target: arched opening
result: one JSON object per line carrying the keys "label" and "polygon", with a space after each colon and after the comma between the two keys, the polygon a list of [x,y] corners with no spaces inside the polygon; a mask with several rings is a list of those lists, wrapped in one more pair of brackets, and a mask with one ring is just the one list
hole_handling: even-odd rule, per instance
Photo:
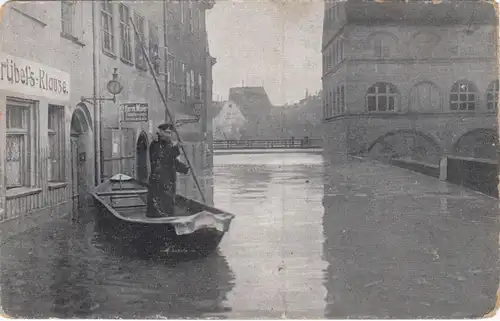
{"label": "arched opening", "polygon": [[432,112],[441,111],[442,107],[442,98],[441,93],[439,89],[434,83],[425,81],[427,82],[421,82],[412,87],[410,94],[410,110],[414,112]]}
{"label": "arched opening", "polygon": [[486,159],[496,159],[498,142],[498,136],[495,130],[491,129],[476,129],[466,133],[459,138],[454,145],[454,149],[453,150],[455,155],[465,157],[483,158]]}
{"label": "arched opening", "polygon": [[393,34],[389,32],[382,32],[378,31],[370,34],[367,38],[365,44],[367,46],[369,46],[372,51],[372,54],[377,58],[381,59],[388,58],[394,56],[397,52],[399,44],[399,39]]}
{"label": "arched opening", "polygon": [[383,161],[388,161],[391,159],[403,159],[421,162],[431,164],[439,164],[441,151],[438,143],[433,139],[428,136],[418,132],[410,130],[401,130],[399,131],[391,132],[384,135],[375,140],[367,149],[368,156],[375,159]]}
{"label": "arched opening", "polygon": [[136,157],[137,179],[140,181],[148,181],[148,148],[149,144],[147,135],[143,130],[139,136],[137,141],[136,148]]}
{"label": "arched opening", "polygon": [[475,84],[469,81],[465,80],[459,80],[451,87],[449,103],[450,101],[450,110],[455,111],[473,111],[477,109],[477,102],[478,98],[477,94],[478,92],[477,88]]}
{"label": "arched opening", "polygon": [[368,90],[366,96],[366,108],[367,112],[371,113],[382,112],[396,112],[399,107],[399,92],[396,86],[390,83],[380,82],[371,86]]}
{"label": "arched opening", "polygon": [[71,149],[71,167],[73,208],[76,210],[82,207],[86,207],[90,201],[90,197],[88,193],[91,183],[91,173],[89,170],[92,164],[90,164],[92,156],[90,153],[92,149],[92,139],[90,121],[88,117],[89,113],[85,105],[80,104],[73,113],[71,120],[71,133],[70,137]]}
{"label": "arched opening", "polygon": [[496,81],[491,82],[487,89],[486,94],[486,100],[487,110],[490,111],[496,111],[499,100],[499,88],[500,86],[498,78]]}
{"label": "arched opening", "polygon": [[410,42],[410,46],[413,57],[419,59],[425,59],[431,57],[434,49],[441,39],[438,35],[432,32],[426,31],[419,31],[413,35]]}

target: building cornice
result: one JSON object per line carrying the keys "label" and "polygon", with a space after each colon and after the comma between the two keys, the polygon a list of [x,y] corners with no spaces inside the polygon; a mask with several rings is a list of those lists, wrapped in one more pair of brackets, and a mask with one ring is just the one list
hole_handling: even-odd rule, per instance
{"label": "building cornice", "polygon": [[350,65],[366,64],[387,65],[412,65],[416,64],[435,65],[449,65],[459,63],[492,63],[497,64],[497,58],[493,57],[448,57],[446,58],[416,59],[417,58],[392,58],[388,59],[366,58],[345,58],[322,75],[321,80],[325,80],[329,75],[334,74],[339,70],[344,63]]}
{"label": "building cornice", "polygon": [[477,111],[465,112],[407,112],[390,112],[370,113],[366,112],[356,113],[348,113],[340,115],[336,115],[323,120],[322,122],[326,123],[348,119],[396,119],[406,119],[409,121],[413,120],[417,118],[462,118],[489,117],[496,118],[496,111]]}
{"label": "building cornice", "polygon": [[434,64],[439,65],[448,65],[462,62],[463,63],[491,62],[497,63],[497,58],[493,57],[445,57],[441,58],[420,59],[414,58],[391,58],[387,59],[367,58],[349,58],[343,59],[349,64],[357,64],[361,63],[378,64],[405,64],[409,65],[416,64],[423,64],[430,65]]}

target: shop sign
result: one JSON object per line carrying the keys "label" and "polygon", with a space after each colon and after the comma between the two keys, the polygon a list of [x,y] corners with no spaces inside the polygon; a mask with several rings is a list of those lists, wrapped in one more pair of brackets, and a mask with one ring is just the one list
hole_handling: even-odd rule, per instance
{"label": "shop sign", "polygon": [[146,103],[123,103],[125,104],[121,104],[121,106],[123,113],[123,121],[126,122],[148,122],[148,104]]}
{"label": "shop sign", "polygon": [[0,53],[0,90],[21,93],[28,95],[38,96],[56,100],[67,101],[70,97],[70,74],[57,69],[24,59],[9,55],[4,53]]}

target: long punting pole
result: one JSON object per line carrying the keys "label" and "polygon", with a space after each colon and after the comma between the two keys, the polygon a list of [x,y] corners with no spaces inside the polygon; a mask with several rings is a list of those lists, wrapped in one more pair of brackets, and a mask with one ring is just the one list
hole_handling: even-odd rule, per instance
{"label": "long punting pole", "polygon": [[168,115],[170,121],[172,122],[174,130],[180,144],[181,149],[184,154],[186,158],[187,164],[190,167],[190,171],[204,203],[207,203],[203,192],[197,178],[194,168],[191,167],[191,163],[187,154],[185,150],[180,136],[173,121],[173,118],[167,106],[167,103],[159,84],[158,80],[156,76],[147,52],[146,51],[142,37],[139,34],[132,17],[129,18],[131,22],[136,36],[140,41],[143,54],[148,64],[149,69],[154,79],[157,88]]}

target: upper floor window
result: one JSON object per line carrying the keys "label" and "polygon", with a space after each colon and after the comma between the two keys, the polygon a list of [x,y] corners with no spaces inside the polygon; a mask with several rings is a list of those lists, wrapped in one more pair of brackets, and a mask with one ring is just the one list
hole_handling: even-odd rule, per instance
{"label": "upper floor window", "polygon": [[390,55],[390,51],[388,41],[381,37],[379,38],[375,38],[373,41],[373,45],[374,55],[379,58],[382,58],[387,57]]}
{"label": "upper floor window", "polygon": [[192,1],[190,1],[188,0],[188,7],[189,31],[190,33],[194,33],[194,29],[195,23],[194,19],[195,15],[194,10],[195,12],[195,8],[193,8]]}
{"label": "upper floor window", "polygon": [[187,82],[188,81],[187,74],[187,68],[185,63],[183,62],[179,62],[180,64],[179,73],[175,73],[179,75],[178,83],[177,81],[176,85],[177,86],[180,92],[180,97],[181,101],[186,101],[188,92],[187,94],[188,89]]}
{"label": "upper floor window", "polygon": [[498,105],[499,97],[499,80],[495,80],[497,81],[494,81],[488,86],[486,94],[487,109],[490,110],[496,110]]}
{"label": "upper floor window", "polygon": [[155,59],[160,57],[159,47],[158,28],[153,22],[149,21],[148,26],[149,24],[149,52],[150,58],[153,64],[154,71],[158,74],[160,73],[160,63],[157,63],[157,59]]}
{"label": "upper floor window", "polygon": [[189,85],[190,87],[191,95],[195,96],[196,92],[195,94],[195,80],[196,82],[194,72],[192,69],[190,72],[190,79],[189,77],[190,81]]}
{"label": "upper floor window", "polygon": [[74,32],[73,28],[74,24],[74,2],[71,0],[64,0],[62,1],[61,2],[61,19],[62,33],[69,35],[74,36]]}
{"label": "upper floor window", "polygon": [[103,50],[114,54],[114,39],[113,16],[113,11],[112,4],[110,0],[103,0],[101,3],[101,24],[102,42]]}
{"label": "upper floor window", "polygon": [[199,74],[198,77],[198,98],[201,99],[203,98],[204,87],[203,86],[203,78],[201,74]]}
{"label": "upper floor window", "polygon": [[122,3],[121,2],[119,6],[120,26],[121,58],[126,61],[132,63],[132,44],[131,33],[130,20],[129,22],[130,16],[130,10],[127,6]]}
{"label": "upper floor window", "polygon": [[180,22],[183,23],[184,23],[185,17],[185,1],[179,1],[178,4],[179,4],[180,12]]}
{"label": "upper floor window", "polygon": [[395,111],[397,102],[399,95],[397,88],[393,84],[387,83],[377,83],[369,88],[366,97],[367,112],[380,112]]}
{"label": "upper floor window", "polygon": [[145,59],[142,47],[143,43],[141,42],[145,40],[144,26],[145,24],[144,17],[136,13],[134,16],[134,22],[136,26],[137,30],[137,35],[134,31],[135,39],[135,64],[138,69],[143,69],[143,70],[147,68],[146,63],[146,59]]}
{"label": "upper floor window", "polygon": [[398,44],[398,39],[393,35],[387,32],[373,32],[368,38],[365,45],[369,46],[372,51],[372,55],[380,59],[386,58],[392,56],[392,47]]}
{"label": "upper floor window", "polygon": [[167,83],[168,97],[170,98],[174,97],[174,90],[176,90],[175,83],[176,83],[175,74],[175,69],[174,71],[175,65],[175,58],[173,54],[169,52],[168,51],[166,74],[167,72],[168,85]]}
{"label": "upper floor window", "polygon": [[470,111],[476,109],[477,91],[474,85],[467,81],[459,81],[452,86],[450,96],[450,109],[454,111]]}
{"label": "upper floor window", "polygon": [[422,31],[417,33],[413,36],[411,41],[410,48],[413,57],[422,59],[432,57],[433,52],[440,41],[440,37],[432,32]]}

